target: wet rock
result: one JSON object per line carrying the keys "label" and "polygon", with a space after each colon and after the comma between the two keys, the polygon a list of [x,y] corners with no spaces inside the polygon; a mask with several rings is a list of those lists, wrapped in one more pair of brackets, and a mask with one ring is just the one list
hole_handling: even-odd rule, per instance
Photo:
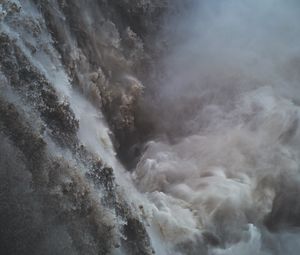
{"label": "wet rock", "polygon": [[34,108],[39,112],[46,123],[53,137],[61,144],[70,144],[75,142],[76,138],[76,134],[78,127],[78,122],[75,118],[74,114],[70,109],[68,103],[60,103],[57,94],[45,77],[36,70],[35,66],[34,68],[15,43],[5,34],[0,34],[0,56],[1,70],[5,75],[10,85],[17,90],[23,100],[33,104]]}

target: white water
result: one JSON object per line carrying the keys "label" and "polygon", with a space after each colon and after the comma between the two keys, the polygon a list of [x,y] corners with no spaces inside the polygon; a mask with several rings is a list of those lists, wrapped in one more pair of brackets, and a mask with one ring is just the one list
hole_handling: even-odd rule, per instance
{"label": "white water", "polygon": [[[133,176],[137,186],[159,208],[154,221],[161,226],[162,237],[167,243],[178,244],[186,240],[193,240],[195,247],[204,231],[212,231],[224,244],[225,248],[209,248],[209,254],[297,254],[299,233],[290,216],[291,212],[297,213],[298,204],[288,202],[275,205],[274,210],[283,210],[292,228],[279,228],[279,234],[270,234],[265,228],[263,223],[267,214],[271,212],[274,196],[283,195],[287,201],[297,193],[300,178],[299,167],[300,160],[298,123],[300,111],[298,102],[300,98],[299,87],[300,31],[299,27],[300,7],[297,1],[245,1],[200,1],[181,19],[168,20],[167,31],[171,33],[170,54],[164,59],[163,66],[166,74],[160,86],[156,87],[157,96],[148,100],[155,100],[158,127],[171,137],[171,142],[166,139],[159,139],[149,142]],[[285,242],[289,235],[289,243]]]}
{"label": "white water", "polygon": [[[48,79],[64,101],[68,101],[79,122],[78,138],[85,145],[114,169],[120,189],[137,215],[145,224],[155,251],[158,255],[191,254],[201,254],[205,241],[203,233],[211,232],[224,246],[215,248],[209,246],[208,255],[299,254],[299,235],[296,229],[280,229],[278,233],[272,234],[263,226],[264,217],[272,210],[273,201],[284,180],[283,187],[290,191],[299,190],[299,132],[297,128],[300,110],[298,103],[300,99],[299,88],[300,30],[297,22],[300,16],[299,5],[294,1],[229,1],[220,3],[205,1],[200,5],[196,4],[192,12],[181,20],[172,20],[166,25],[178,27],[170,36],[181,43],[171,46],[171,54],[162,62],[166,72],[162,87],[157,89],[159,96],[153,99],[163,117],[156,117],[165,132],[183,129],[188,132],[174,137],[172,143],[166,139],[157,139],[148,143],[140,161],[132,174],[127,173],[117,159],[109,135],[109,130],[101,112],[94,107],[87,99],[73,89],[48,33],[44,31],[39,38],[48,50],[32,56],[22,40],[31,40],[32,44],[39,43],[33,38],[27,38],[23,31],[3,24],[2,28],[13,38],[17,39],[18,45],[32,62]],[[28,0],[17,3],[22,6],[21,16],[40,17],[38,11]],[[178,246],[189,241],[190,252]],[[188,113],[181,109],[194,109]],[[116,254],[123,253],[116,249]],[[290,205],[293,211],[296,206]]]}

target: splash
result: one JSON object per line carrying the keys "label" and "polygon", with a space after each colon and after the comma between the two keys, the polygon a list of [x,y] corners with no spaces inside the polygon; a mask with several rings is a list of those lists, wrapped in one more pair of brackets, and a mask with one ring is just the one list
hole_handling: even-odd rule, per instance
{"label": "splash", "polygon": [[[35,1],[0,1],[0,137],[2,142],[0,146],[0,186],[1,218],[0,251],[4,254],[123,254],[195,255],[299,254],[299,195],[299,88],[300,30],[297,25],[300,9],[298,1],[263,0],[223,1],[131,1]],[[129,172],[118,159],[131,160],[131,152],[135,156]]]}
{"label": "splash", "polygon": [[[298,125],[299,117],[298,90],[299,76],[292,70],[298,70],[299,46],[300,31],[296,24],[299,12],[299,4],[294,1],[203,1],[193,3],[186,16],[177,17],[167,21],[166,28],[170,49],[161,64],[164,73],[158,87],[154,85],[155,95],[148,98],[147,106],[151,105],[150,101],[154,101],[152,109],[157,132],[157,138],[146,144],[143,154],[132,176],[139,190],[145,193],[158,209],[158,213],[153,220],[160,226],[162,238],[171,243],[180,254],[199,254],[200,247],[206,247],[202,254],[296,254],[296,245],[299,234],[298,203],[295,198],[299,184],[299,134]],[[291,236],[291,244],[282,243],[281,238],[286,235]]]}

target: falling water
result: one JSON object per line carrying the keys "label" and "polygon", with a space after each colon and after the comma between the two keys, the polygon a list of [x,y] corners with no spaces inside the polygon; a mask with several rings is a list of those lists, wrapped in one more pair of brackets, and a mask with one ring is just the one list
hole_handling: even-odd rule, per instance
{"label": "falling water", "polygon": [[0,254],[117,254],[202,255],[298,254],[300,237],[300,205],[298,197],[300,186],[299,164],[300,160],[299,107],[300,30],[299,25],[300,4],[295,0],[280,0],[168,1],[142,0],[128,1],[30,0],[18,1],[0,0],[0,227]]}

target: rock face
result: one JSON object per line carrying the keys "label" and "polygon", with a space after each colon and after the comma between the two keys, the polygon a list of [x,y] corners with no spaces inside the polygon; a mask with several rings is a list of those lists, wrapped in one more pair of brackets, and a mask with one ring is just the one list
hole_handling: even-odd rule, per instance
{"label": "rock face", "polygon": [[[298,255],[300,235],[299,172],[300,111],[298,95],[300,52],[296,39],[300,38],[300,29],[293,25],[300,15],[297,1],[275,5],[263,0],[230,1],[163,0],[0,0],[0,254],[9,255],[106,255],[226,255],[239,254],[274,255]],[[275,18],[269,23],[265,18],[273,12]]]}
{"label": "rock face", "polygon": [[[115,159],[114,147],[110,141],[110,137],[114,139],[114,144],[119,152],[125,151],[136,131],[135,108],[143,89],[142,81],[154,64],[152,43],[155,38],[154,32],[159,29],[160,18],[167,5],[167,1],[121,1],[91,0],[87,1],[71,0],[15,1],[1,0],[0,5],[0,171],[1,178],[0,189],[0,254],[153,254],[149,237],[140,216],[135,213],[125,199],[126,195],[116,183],[115,168],[120,168]],[[105,116],[112,133],[108,132]]]}
{"label": "rock face", "polygon": [[136,106],[143,89],[143,84],[138,80],[147,80],[148,73],[153,69],[155,52],[157,49],[153,47],[155,36],[160,27],[162,14],[168,5],[167,1],[91,1],[78,1],[36,1],[45,19],[47,28],[51,33],[54,43],[62,58],[62,62],[74,85],[97,107],[103,110],[109,124],[115,137],[115,145],[122,156],[132,144],[136,143],[139,138],[136,129]]}

